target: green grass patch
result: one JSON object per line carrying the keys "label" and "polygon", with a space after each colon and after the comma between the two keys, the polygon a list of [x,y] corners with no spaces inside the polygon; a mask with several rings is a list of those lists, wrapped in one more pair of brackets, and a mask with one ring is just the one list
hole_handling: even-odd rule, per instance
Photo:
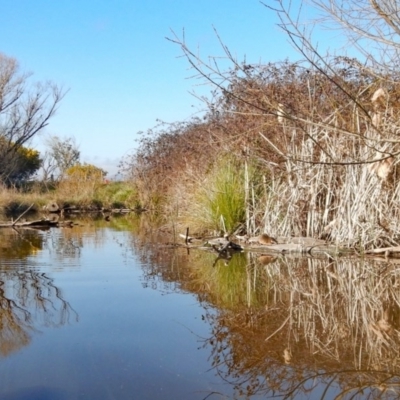
{"label": "green grass patch", "polygon": [[243,163],[230,156],[227,156],[220,159],[210,170],[201,184],[193,195],[190,202],[192,206],[189,211],[185,213],[185,222],[196,230],[211,230],[227,232],[232,232],[237,226],[245,221],[246,215],[246,209],[251,191],[250,187],[260,186],[259,182],[261,179],[256,169],[252,165]]}
{"label": "green grass patch", "polygon": [[123,182],[110,182],[112,183],[103,184],[96,189],[95,196],[95,200],[99,201],[104,207],[119,208],[134,208],[140,206],[138,199],[137,192],[131,184]]}

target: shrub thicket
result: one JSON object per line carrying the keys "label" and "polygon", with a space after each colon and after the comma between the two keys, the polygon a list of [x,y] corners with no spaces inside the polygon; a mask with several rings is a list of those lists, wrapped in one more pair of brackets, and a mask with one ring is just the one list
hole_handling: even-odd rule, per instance
{"label": "shrub thicket", "polygon": [[[229,218],[233,221],[223,228],[230,232],[241,221],[249,233],[266,231],[279,235],[301,235],[327,237],[349,245],[395,244],[400,237],[398,229],[400,196],[395,185],[398,124],[397,126],[399,87],[396,77],[379,76],[361,68],[355,59],[337,58],[332,61],[329,70],[321,70],[308,65],[287,62],[257,66],[242,65],[229,72],[229,85],[214,92],[203,119],[196,119],[184,124],[165,126],[142,139],[137,153],[127,162],[142,202],[171,211],[171,207],[182,223],[196,225],[192,219],[199,217],[198,227],[211,229],[222,228]],[[216,189],[222,182],[231,184],[242,195],[241,214],[235,211],[221,212],[221,199],[228,203],[234,198],[231,191]],[[248,177],[246,184],[239,182],[248,164],[258,172]],[[234,176],[229,163],[233,158],[237,166]],[[204,215],[210,216],[206,225]],[[239,180],[232,182],[232,175]]]}

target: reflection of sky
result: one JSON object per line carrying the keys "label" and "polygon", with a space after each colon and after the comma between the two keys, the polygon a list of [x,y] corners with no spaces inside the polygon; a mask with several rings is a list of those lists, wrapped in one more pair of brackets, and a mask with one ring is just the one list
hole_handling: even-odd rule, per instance
{"label": "reflection of sky", "polygon": [[61,295],[79,315],[79,322],[68,323],[58,329],[49,329],[42,327],[40,334],[34,334],[30,345],[7,358],[0,360],[0,372],[2,379],[0,395],[37,390],[41,393],[54,389],[53,398],[128,399],[156,399],[203,398],[208,394],[207,390],[225,391],[217,382],[213,372],[205,373],[210,367],[207,350],[197,350],[200,345],[195,334],[206,337],[209,328],[201,319],[202,310],[193,296],[176,293],[164,295],[158,291],[143,288],[141,281],[142,272],[138,260],[126,252],[127,233],[107,231],[106,245],[99,247],[94,245],[95,241],[85,240],[79,258],[74,260],[73,265],[54,265],[59,262],[54,252],[44,250],[36,255],[34,259],[41,272],[52,278]]}

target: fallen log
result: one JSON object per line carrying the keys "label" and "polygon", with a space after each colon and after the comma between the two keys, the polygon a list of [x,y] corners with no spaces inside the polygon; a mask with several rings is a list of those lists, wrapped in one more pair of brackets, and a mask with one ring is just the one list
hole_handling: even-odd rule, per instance
{"label": "fallen log", "polygon": [[39,220],[30,221],[16,222],[18,223],[12,222],[0,222],[0,228],[16,228],[14,227],[23,228],[47,228],[51,227],[70,226],[74,225],[75,224],[71,221],[64,221],[62,222],[58,221],[54,221],[47,219],[43,219]]}
{"label": "fallen log", "polygon": [[281,243],[279,244],[248,246],[247,249],[249,250],[253,250],[257,249],[261,250],[265,252],[278,253],[298,253],[302,254],[323,253],[328,253],[337,252],[337,246],[330,246],[326,244],[322,245],[306,245],[298,243]]}
{"label": "fallen log", "polygon": [[[260,251],[268,253],[295,254],[311,255],[324,254],[348,254],[353,252],[351,250],[338,248],[336,245],[332,245],[323,240],[307,237],[281,237],[277,238],[277,243],[271,244],[245,243],[243,247],[233,242],[231,242],[225,237],[217,237],[219,238],[203,239],[204,245],[202,248],[207,249],[206,246],[210,246],[215,250],[217,249],[221,251],[231,244],[231,247],[239,250],[256,251]],[[179,234],[180,238],[187,240],[187,244],[192,244],[196,239],[196,242],[202,240],[193,238],[184,234]]]}
{"label": "fallen log", "polygon": [[29,207],[28,208],[28,209],[23,212],[15,221],[12,221],[13,226],[21,219],[23,215],[24,215],[32,208],[34,204],[33,204]]}

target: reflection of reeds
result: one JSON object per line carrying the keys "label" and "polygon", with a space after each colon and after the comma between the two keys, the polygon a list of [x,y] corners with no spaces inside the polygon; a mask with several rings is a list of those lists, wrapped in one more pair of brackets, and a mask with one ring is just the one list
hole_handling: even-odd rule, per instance
{"label": "reflection of reeds", "polygon": [[227,264],[219,262],[213,267],[216,255],[195,250],[174,249],[173,264],[168,259],[166,249],[156,248],[151,264],[146,267],[151,275],[170,282],[176,281],[180,290],[190,291],[198,294],[206,309],[212,304],[218,310],[204,313],[212,328],[212,335],[204,341],[204,346],[211,348],[210,361],[214,370],[234,386],[238,396],[242,393],[246,395],[276,393],[293,397],[302,393],[312,394],[315,389],[326,388],[328,397],[342,393],[344,399],[367,391],[372,398],[383,396],[400,396],[400,269],[396,269],[395,261],[350,258],[324,259],[285,257],[275,258],[253,254],[236,254]]}
{"label": "reflection of reeds", "polygon": [[383,266],[378,266],[373,262],[350,260],[342,260],[327,265],[326,260],[308,259],[306,265],[297,265],[294,260],[286,271],[286,279],[280,282],[277,290],[290,293],[290,300],[288,306],[290,319],[289,324],[291,332],[305,338],[313,354],[320,355],[339,362],[351,361],[354,368],[377,368],[390,369],[395,367],[391,355],[400,353],[400,345],[398,334],[395,328],[399,326],[398,315],[398,306],[400,298],[393,286],[393,280],[399,280],[395,271]]}
{"label": "reflection of reeds", "polygon": [[[338,391],[347,390],[350,396],[366,388],[376,395],[381,395],[383,390],[394,390],[398,396],[397,376],[400,372],[399,358],[400,344],[398,328],[399,324],[399,294],[396,288],[399,283],[399,272],[390,265],[363,260],[340,260],[329,263],[325,260],[308,259],[307,261],[294,259],[279,262],[280,273],[275,275],[274,295],[283,301],[286,307],[270,313],[267,318],[279,319],[282,323],[267,325],[267,337],[277,334],[269,345],[279,349],[278,353],[284,355],[288,348],[291,350],[290,364],[295,368],[310,368],[298,389],[304,390],[312,379],[317,379],[329,388],[334,381],[341,387]],[[281,383],[281,389],[288,384],[286,377]],[[293,391],[294,387],[289,385],[288,393]],[[326,370],[321,376],[317,369]]]}
{"label": "reflection of reeds", "polygon": [[[345,386],[350,384],[352,388],[359,387],[354,383],[355,375],[348,371],[363,371],[365,376],[362,380],[357,373],[357,379],[362,386],[370,386],[374,381],[378,386],[383,379],[392,382],[390,374],[400,374],[399,356],[400,352],[399,319],[400,292],[396,289],[400,283],[400,272],[387,262],[379,263],[367,260],[343,259],[332,261],[313,259],[291,259],[279,262],[279,274],[275,273],[274,295],[283,300],[287,311],[283,313],[282,307],[275,314],[276,319],[280,313],[280,321],[287,322],[278,333],[276,325],[266,327],[268,339],[276,335],[270,345],[277,346],[281,343],[279,353],[283,355],[288,345],[292,352],[291,363],[295,367],[302,363],[310,364],[307,360],[330,372],[335,371],[338,375],[337,380],[346,382]],[[344,368],[349,373],[340,373]],[[376,377],[374,371],[380,372]]]}

